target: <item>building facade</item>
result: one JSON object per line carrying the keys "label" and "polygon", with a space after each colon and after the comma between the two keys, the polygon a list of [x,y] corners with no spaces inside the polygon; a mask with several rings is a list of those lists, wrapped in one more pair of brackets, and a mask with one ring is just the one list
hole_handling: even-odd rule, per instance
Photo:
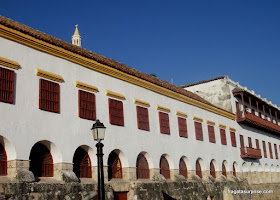
{"label": "building facade", "polygon": [[[207,181],[210,176],[216,179],[226,179],[245,178],[252,183],[270,183],[279,181],[279,164],[278,153],[280,146],[280,140],[274,129],[278,129],[278,108],[270,106],[260,99],[251,97],[247,91],[236,90],[230,85],[229,93],[230,97],[226,102],[232,107],[216,105],[210,99],[206,100],[193,92],[178,87],[72,44],[60,40],[6,18],[0,16],[0,128],[1,157],[0,164],[1,175],[16,178],[20,170],[30,171],[36,177],[47,177],[54,180],[63,180],[63,174],[72,173],[83,181],[90,181],[94,183],[97,179],[97,161],[95,143],[90,130],[95,120],[99,119],[107,128],[104,142],[104,160],[105,180],[119,198],[137,198],[131,191],[131,183],[138,182],[152,183],[160,179],[172,181],[179,179],[187,181],[196,178]],[[248,116],[241,113],[249,108],[260,113],[265,112],[263,119],[267,117],[276,128],[270,130],[246,124]],[[238,111],[234,106],[237,99],[243,101]],[[257,100],[265,107],[263,111],[255,107]],[[266,155],[262,146],[264,140],[266,148]],[[247,137],[251,139],[251,144],[247,144]],[[255,103],[248,104],[248,98]],[[257,139],[259,147],[254,146]],[[240,139],[243,135],[244,143]]]}

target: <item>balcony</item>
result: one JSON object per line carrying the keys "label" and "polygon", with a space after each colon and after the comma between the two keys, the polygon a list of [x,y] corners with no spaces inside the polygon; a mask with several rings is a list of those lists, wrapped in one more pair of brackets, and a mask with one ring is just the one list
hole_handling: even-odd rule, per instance
{"label": "balcony", "polygon": [[280,136],[280,126],[276,124],[271,121],[269,121],[253,114],[249,112],[245,111],[240,111],[238,112],[237,113],[237,119],[236,119],[238,123],[241,123],[253,126],[265,131],[267,131],[275,134],[276,132],[278,136],[279,134]]}
{"label": "balcony", "polygon": [[243,158],[258,159],[262,158],[261,151],[261,149],[256,149],[248,147],[242,147],[240,148],[241,152],[241,158]]}

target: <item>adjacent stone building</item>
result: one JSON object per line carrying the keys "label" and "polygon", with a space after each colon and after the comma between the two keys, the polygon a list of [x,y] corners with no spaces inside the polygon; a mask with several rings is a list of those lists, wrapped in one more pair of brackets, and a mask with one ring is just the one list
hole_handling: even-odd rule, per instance
{"label": "adjacent stone building", "polygon": [[[40,199],[79,199],[88,195],[96,189],[97,171],[97,162],[95,144],[90,130],[95,120],[99,119],[107,128],[104,143],[104,165],[107,199],[227,199],[232,198],[249,199],[238,195],[234,197],[227,193],[227,189],[252,189],[251,183],[279,183],[279,164],[278,153],[280,142],[278,133],[274,131],[279,129],[278,118],[278,108],[269,104],[239,88],[232,89],[233,87],[222,86],[221,97],[212,97],[218,99],[218,103],[196,92],[191,92],[87,50],[80,47],[81,39],[77,27],[73,39],[73,45],[4,17],[0,16],[0,156],[0,169],[2,184],[0,182],[0,195],[6,198],[16,199],[22,197]],[[249,108],[264,115],[263,120],[273,123],[273,130],[259,124],[252,126],[253,122],[247,120],[248,116],[245,112]],[[236,117],[234,104],[237,99],[241,101]],[[266,107],[262,110],[255,108],[256,100]],[[241,138],[251,137],[251,144],[242,142]],[[258,141],[259,146],[252,145],[252,141]],[[264,140],[266,149],[261,148]],[[225,77],[216,80],[224,81]],[[207,92],[207,88],[200,91]]]}

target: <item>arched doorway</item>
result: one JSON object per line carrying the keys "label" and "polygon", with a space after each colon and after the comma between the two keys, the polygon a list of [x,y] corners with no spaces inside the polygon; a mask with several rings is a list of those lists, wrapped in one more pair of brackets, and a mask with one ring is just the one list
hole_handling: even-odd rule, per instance
{"label": "arched doorway", "polygon": [[113,152],[110,153],[108,160],[108,179],[111,180],[113,178],[122,178],[122,166],[121,161],[118,155],[118,154],[113,151]]}
{"label": "arched doorway", "polygon": [[227,177],[227,173],[225,163],[224,161],[222,164],[222,176],[223,174],[226,178]]}
{"label": "arched doorway", "polygon": [[79,179],[80,178],[91,178],[92,176],[91,165],[91,161],[89,156],[87,152],[83,148],[79,147],[75,152],[74,154],[73,163],[73,171]]}
{"label": "arched doorway", "polygon": [[170,171],[169,164],[167,160],[164,156],[161,156],[160,163],[160,174],[162,174],[166,179],[170,179]]}
{"label": "arched doorway", "polygon": [[34,175],[34,176],[41,177],[52,177],[53,175],[53,161],[52,156],[48,148],[44,145],[40,143],[36,143],[32,148],[31,151],[29,159],[30,159],[30,171],[32,171]]}
{"label": "arched doorway", "polygon": [[196,163],[196,175],[200,177],[202,180],[202,175],[201,166],[199,162],[199,160],[197,160]]}
{"label": "arched doorway", "polygon": [[180,159],[179,168],[179,174],[185,176],[183,177],[188,178],[187,171],[187,167],[185,162],[183,158]]}
{"label": "arched doorway", "polygon": [[139,154],[137,158],[137,179],[148,179],[150,178],[149,171],[149,166],[145,156],[143,154]]}
{"label": "arched doorway", "polygon": [[213,161],[211,161],[210,166],[210,175],[214,178],[216,178],[215,165],[214,167]]}
{"label": "arched doorway", "polygon": [[0,146],[0,176],[4,176],[7,175],[7,157],[5,149],[1,143]]}

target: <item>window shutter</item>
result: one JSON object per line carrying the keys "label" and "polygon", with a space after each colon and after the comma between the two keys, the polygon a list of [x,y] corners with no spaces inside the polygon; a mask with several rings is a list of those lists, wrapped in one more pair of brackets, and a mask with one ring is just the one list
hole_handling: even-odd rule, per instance
{"label": "window shutter", "polygon": [[243,149],[244,147],[244,140],[243,135],[240,135],[240,145]]}
{"label": "window shutter", "polygon": [[259,140],[258,139],[254,140],[256,141],[256,148],[259,149],[260,149],[259,142]]}
{"label": "window shutter", "polygon": [[274,144],[275,154],[276,159],[278,159],[278,155],[277,146],[278,145]]}
{"label": "window shutter", "polygon": [[221,143],[221,144],[226,145],[227,145],[226,136],[225,129],[220,129]]}
{"label": "window shutter", "polygon": [[209,142],[214,143],[215,143],[215,135],[214,128],[215,127],[208,125],[208,130],[209,138]]}
{"label": "window shutter", "polygon": [[251,137],[248,137],[249,148],[252,148],[252,141]]}
{"label": "window shutter", "polygon": [[0,66],[0,101],[9,103],[13,103],[14,95],[14,71],[8,69],[2,68]]}
{"label": "window shutter", "polygon": [[201,167],[199,161],[197,161],[196,164],[196,175],[200,177],[201,178],[202,178],[202,174]]}
{"label": "window shutter", "polygon": [[222,163],[222,176],[223,174],[226,178],[227,176],[226,168],[224,163]]}
{"label": "window shutter", "polygon": [[91,93],[85,91],[79,90],[79,117],[91,120],[95,120],[96,119],[95,104],[95,95]]}
{"label": "window shutter", "polygon": [[59,95],[60,91],[59,84],[47,80],[41,79],[40,78],[39,99],[39,108],[42,110],[59,113]]}
{"label": "window shutter", "polygon": [[148,109],[143,107],[137,106],[136,107],[137,111],[137,115],[138,129],[145,130],[147,130],[148,132],[149,128],[149,124]]}
{"label": "window shutter", "polygon": [[184,118],[178,117],[178,122],[179,132],[179,136],[182,137],[186,137],[186,138],[188,137],[187,130],[187,126],[186,119]]}
{"label": "window shutter", "polygon": [[160,127],[160,131],[161,133],[170,134],[169,119],[169,115],[166,113],[159,112]]}
{"label": "window shutter", "polygon": [[149,177],[149,166],[147,161],[144,155],[142,154],[140,154],[137,159],[137,178],[140,179],[149,179],[150,175]]}
{"label": "window shutter", "polygon": [[195,122],[197,121],[194,122],[195,126],[196,139],[199,140],[203,141],[203,138],[202,125],[200,122]]}
{"label": "window shutter", "polygon": [[231,142],[233,147],[234,147],[238,146],[236,145],[236,141],[235,132],[231,131],[230,133],[231,137]]}
{"label": "window shutter", "polygon": [[124,126],[123,107],[123,102],[121,101],[115,100],[113,99],[109,99],[109,112],[110,122],[113,126],[114,125]]}
{"label": "window shutter", "polygon": [[263,145],[263,147],[264,157],[267,158],[267,154],[265,141],[262,141]]}
{"label": "window shutter", "polygon": [[166,158],[162,156],[160,162],[160,174],[162,174],[166,179],[170,179],[170,173],[169,164]]}
{"label": "window shutter", "polygon": [[272,147],[270,142],[268,142],[270,155],[270,158],[273,159],[273,156]]}
{"label": "window shutter", "polygon": [[188,178],[187,171],[187,167],[185,162],[181,157],[179,165],[179,174],[183,175],[185,178]]}

